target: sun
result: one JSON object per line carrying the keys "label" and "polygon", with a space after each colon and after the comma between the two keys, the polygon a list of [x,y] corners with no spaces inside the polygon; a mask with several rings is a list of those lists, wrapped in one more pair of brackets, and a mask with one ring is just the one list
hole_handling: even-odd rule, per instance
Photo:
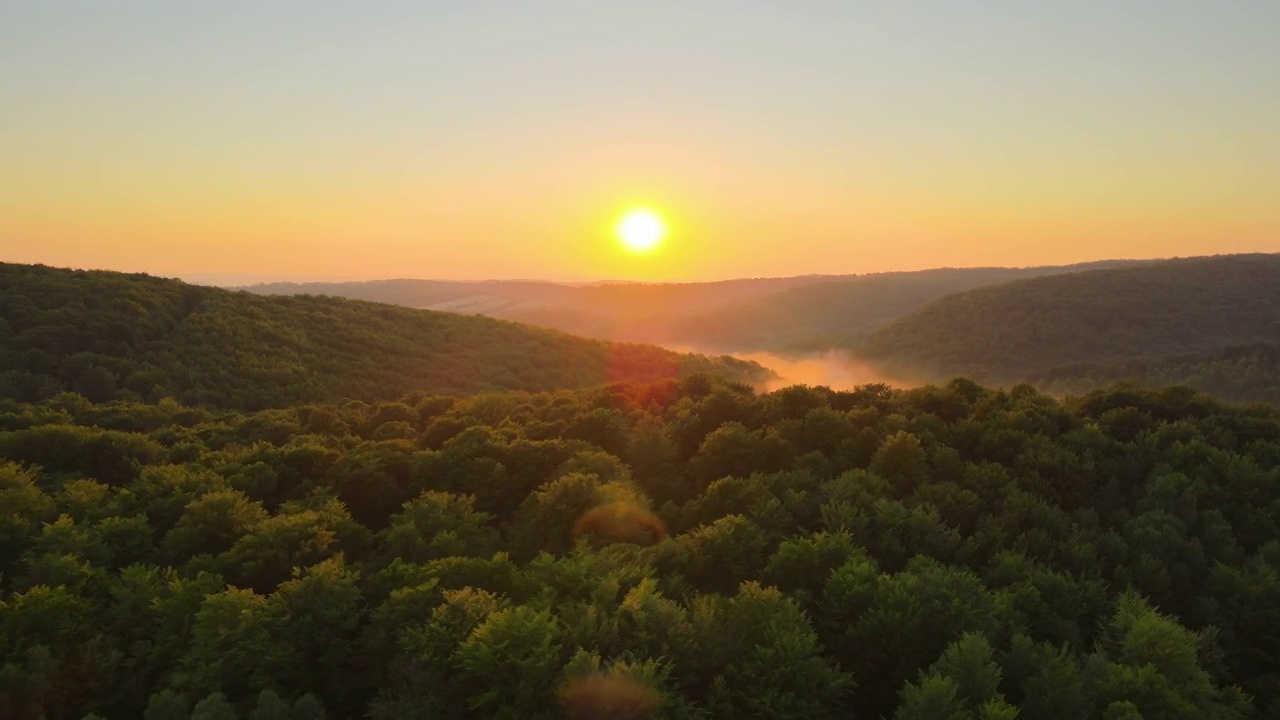
{"label": "sun", "polygon": [[667,228],[661,217],[655,212],[646,208],[635,208],[625,213],[615,227],[615,232],[625,248],[633,253],[647,253],[655,249],[661,242],[667,233]]}

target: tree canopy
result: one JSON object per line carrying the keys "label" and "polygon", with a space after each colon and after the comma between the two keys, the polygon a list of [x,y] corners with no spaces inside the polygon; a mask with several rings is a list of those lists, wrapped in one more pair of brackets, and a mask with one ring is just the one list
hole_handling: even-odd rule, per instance
{"label": "tree canopy", "polygon": [[1265,407],[1227,407],[1183,387],[1154,391],[1122,386],[1060,402],[1023,385],[1000,392],[963,380],[908,391],[870,385],[846,392],[796,386],[765,395],[703,374],[678,380],[452,398],[413,393],[389,401],[312,404],[250,412],[56,395],[40,403],[0,402],[0,717],[22,720],[272,718],[824,718],[1251,718],[1280,713],[1280,485],[1280,413]]}

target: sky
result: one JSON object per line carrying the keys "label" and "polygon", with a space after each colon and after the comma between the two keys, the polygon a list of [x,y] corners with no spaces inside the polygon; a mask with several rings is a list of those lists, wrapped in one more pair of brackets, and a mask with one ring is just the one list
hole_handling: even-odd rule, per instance
{"label": "sky", "polygon": [[[1105,259],[1280,251],[1280,3],[1273,0],[947,0],[451,1],[0,1],[0,260],[226,280],[389,277],[692,280],[990,265],[1039,265]],[[670,231],[656,252],[628,254],[611,232],[618,217],[635,205],[661,213]]]}

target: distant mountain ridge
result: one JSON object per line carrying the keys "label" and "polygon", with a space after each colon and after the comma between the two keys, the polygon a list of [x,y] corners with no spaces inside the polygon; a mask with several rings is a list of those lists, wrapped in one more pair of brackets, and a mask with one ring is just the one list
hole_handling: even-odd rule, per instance
{"label": "distant mountain ridge", "polygon": [[870,332],[880,325],[950,293],[1019,278],[1108,267],[1125,267],[1141,261],[1115,260],[1074,265],[1021,268],[956,268],[857,275],[811,275],[783,278],[756,278],[698,283],[613,284],[573,285],[525,281],[484,281],[389,280],[335,283],[269,283],[238,288],[256,294],[304,294],[329,295],[470,314],[483,314],[605,339],[662,344],[714,352],[789,351],[839,347]]}
{"label": "distant mountain ridge", "polygon": [[1072,273],[1101,268],[1129,267],[1143,261],[1112,260],[1069,265],[1020,268],[943,268],[919,271],[868,274],[808,284],[712,310],[678,318],[664,330],[636,336],[654,342],[668,341],[705,350],[801,352],[845,347],[867,333],[934,300],[959,291],[1031,277]]}
{"label": "distant mountain ridge", "polygon": [[0,398],[39,400],[69,389],[99,401],[125,396],[153,401],[168,395],[186,403],[240,409],[254,409],[344,398],[371,401],[418,391],[442,395],[512,390],[540,391],[587,387],[615,381],[653,381],[706,371],[749,382],[764,379],[769,373],[753,362],[676,353],[654,346],[614,343],[488,318],[420,310],[331,297],[267,297],[134,274],[64,270],[40,266],[0,264]]}

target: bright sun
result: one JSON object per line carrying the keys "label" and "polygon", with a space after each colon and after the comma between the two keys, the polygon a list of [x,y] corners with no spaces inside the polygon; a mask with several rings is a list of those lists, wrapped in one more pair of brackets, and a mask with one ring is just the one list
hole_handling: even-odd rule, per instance
{"label": "bright sun", "polygon": [[657,247],[667,233],[666,225],[658,214],[651,210],[643,208],[636,208],[625,213],[616,226],[615,230],[622,243],[629,251],[637,253],[648,253]]}

